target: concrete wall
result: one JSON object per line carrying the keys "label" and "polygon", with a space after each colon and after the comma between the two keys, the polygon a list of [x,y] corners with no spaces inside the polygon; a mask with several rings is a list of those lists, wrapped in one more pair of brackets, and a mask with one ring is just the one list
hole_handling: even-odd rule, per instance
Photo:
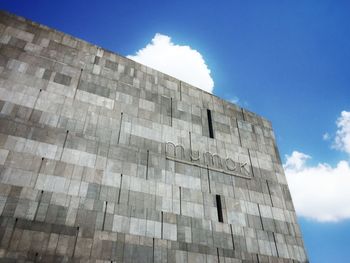
{"label": "concrete wall", "polygon": [[[82,262],[217,262],[307,262],[300,231],[284,173],[278,154],[270,122],[259,116],[162,73],[78,39],[15,16],[1,12],[0,20],[0,257],[4,259],[42,262],[78,260]],[[237,166],[236,175],[231,175],[209,166],[188,163],[166,158],[166,142],[182,145],[188,158],[191,151],[207,152],[231,159]],[[212,111],[214,138],[209,138],[207,108]],[[221,195],[223,223],[219,222],[215,195]],[[246,178],[240,177],[245,172]]]}

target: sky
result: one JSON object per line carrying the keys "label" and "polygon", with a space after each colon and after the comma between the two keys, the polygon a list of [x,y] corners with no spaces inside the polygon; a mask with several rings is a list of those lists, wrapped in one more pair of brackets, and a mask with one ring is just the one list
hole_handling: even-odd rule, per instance
{"label": "sky", "polygon": [[286,1],[282,0],[268,1],[169,1],[165,0],[139,1],[134,0],[122,1],[47,1],[39,0],[33,1],[1,0],[0,5],[1,9],[14,13],[85,40],[170,74],[225,99],[236,103],[271,120],[300,223],[310,262],[349,262],[347,253],[350,248],[350,118],[350,2],[333,0]]}

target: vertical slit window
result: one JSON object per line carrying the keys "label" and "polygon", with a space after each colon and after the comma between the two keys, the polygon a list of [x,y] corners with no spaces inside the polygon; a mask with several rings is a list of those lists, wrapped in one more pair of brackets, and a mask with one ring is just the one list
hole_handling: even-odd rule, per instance
{"label": "vertical slit window", "polygon": [[219,222],[223,222],[223,218],[222,209],[221,197],[220,195],[216,195],[216,203],[218,215],[218,220]]}
{"label": "vertical slit window", "polygon": [[211,110],[207,109],[208,126],[209,130],[209,136],[210,138],[214,138],[213,128],[212,121]]}

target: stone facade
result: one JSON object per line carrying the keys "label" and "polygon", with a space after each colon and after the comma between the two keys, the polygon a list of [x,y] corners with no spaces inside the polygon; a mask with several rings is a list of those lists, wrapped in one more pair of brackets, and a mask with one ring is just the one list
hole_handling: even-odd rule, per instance
{"label": "stone facade", "polygon": [[307,262],[303,242],[270,122],[255,114],[169,76],[111,52],[65,34],[16,16],[0,12],[0,243],[0,258],[7,261],[58,262],[76,261],[93,262]]}

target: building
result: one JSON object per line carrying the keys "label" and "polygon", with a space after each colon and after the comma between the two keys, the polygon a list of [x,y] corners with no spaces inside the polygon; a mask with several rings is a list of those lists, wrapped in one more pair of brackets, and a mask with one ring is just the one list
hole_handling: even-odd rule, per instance
{"label": "building", "polygon": [[270,122],[255,114],[169,76],[123,57],[65,34],[16,16],[1,12],[0,19],[0,257],[9,261],[56,262],[66,261],[96,262],[308,262],[291,197],[279,156]]}

